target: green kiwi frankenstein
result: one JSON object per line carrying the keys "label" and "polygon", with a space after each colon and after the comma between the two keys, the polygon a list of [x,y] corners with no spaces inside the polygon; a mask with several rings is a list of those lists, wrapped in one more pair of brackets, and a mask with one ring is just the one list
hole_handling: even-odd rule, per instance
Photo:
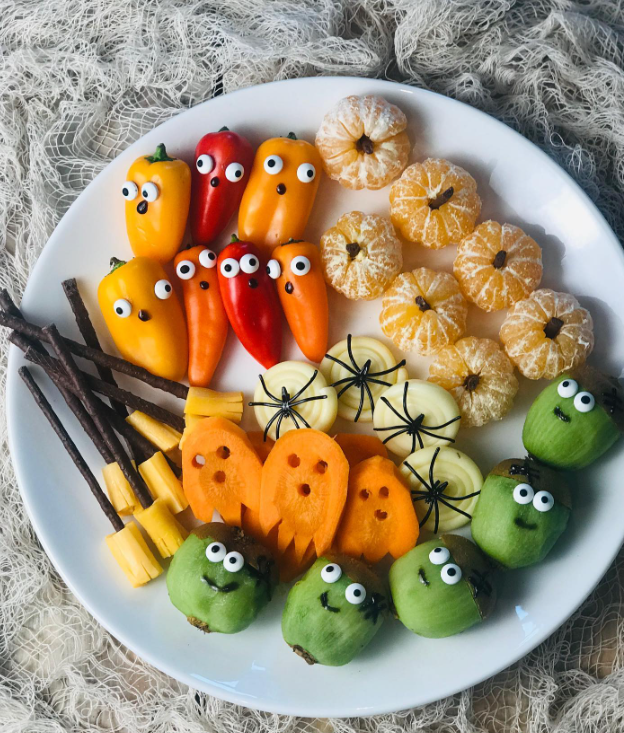
{"label": "green kiwi frankenstein", "polygon": [[473,538],[479,547],[499,565],[506,568],[519,568],[539,562],[544,559],[567,526],[570,513],[570,492],[561,474],[531,459],[509,459],[498,464],[488,475],[483,485],[473,516],[471,528]]}
{"label": "green kiwi frankenstein", "polygon": [[382,581],[372,569],[361,561],[342,555],[328,555],[318,559],[302,579],[295,584],[288,595],[282,618],[282,631],[285,641],[309,664],[340,666],[348,663],[370,642],[380,628],[389,608],[388,595]]}
{"label": "green kiwi frankenstein", "polygon": [[174,606],[183,613],[191,624],[206,632],[236,633],[248,627],[270,600],[278,579],[277,567],[270,552],[240,529],[218,522],[201,525],[193,531],[174,555],[167,574],[167,586],[170,599]]}
{"label": "green kiwi frankenstein", "polygon": [[523,442],[527,451],[538,460],[556,468],[567,469],[580,469],[592,463],[608,450],[618,439],[624,430],[624,390],[617,379],[607,376],[595,368],[586,365],[562,375],[546,387],[538,396],[528,412],[523,429]]}
{"label": "green kiwi frankenstein", "polygon": [[442,535],[441,537],[418,545],[393,563],[389,577],[392,597],[397,614],[402,623],[413,632],[424,637],[437,638],[447,637],[461,632],[484,620],[492,611],[496,598],[496,592],[491,582],[489,562],[476,545],[460,535]]}

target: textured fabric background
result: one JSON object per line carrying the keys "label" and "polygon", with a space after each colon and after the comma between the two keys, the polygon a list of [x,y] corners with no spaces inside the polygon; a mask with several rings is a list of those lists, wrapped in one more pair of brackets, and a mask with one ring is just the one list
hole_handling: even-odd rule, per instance
{"label": "textured fabric background", "polygon": [[[547,0],[181,0],[0,0],[0,281],[19,297],[30,269],[56,224],[79,192],[119,152],[153,126],[184,109],[220,93],[271,80],[318,74],[384,76],[453,96],[498,117],[543,148],[581,183],[622,238],[624,234],[624,10],[620,2]],[[112,731],[130,733],[341,731],[506,732],[617,733],[624,730],[624,638],[622,630],[624,554],[591,598],[567,625],[520,663],[473,690],[418,710],[375,719],[311,722],[251,712],[194,693],[134,658],[99,626],[65,589],[37,542],[22,507],[8,454],[3,416],[0,455],[0,730],[4,733],[59,733],[63,731]],[[2,379],[4,384],[6,340],[2,333]]]}

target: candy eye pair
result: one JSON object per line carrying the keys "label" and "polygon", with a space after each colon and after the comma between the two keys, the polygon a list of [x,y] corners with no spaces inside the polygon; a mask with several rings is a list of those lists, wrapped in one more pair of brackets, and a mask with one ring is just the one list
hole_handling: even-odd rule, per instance
{"label": "candy eye pair", "polygon": [[442,581],[446,584],[451,585],[457,584],[462,579],[462,570],[456,563],[448,562],[451,558],[450,551],[445,547],[436,547],[430,552],[429,557],[430,562],[435,565],[443,565],[440,572]]}
{"label": "candy eye pair", "polygon": [[536,493],[531,485],[526,483],[521,483],[516,485],[513,492],[513,498],[515,502],[521,505],[526,505],[533,503],[534,508],[540,512],[548,512],[554,507],[554,498],[550,492],[543,490]]}
{"label": "candy eye pair", "polygon": [[579,385],[574,379],[566,379],[559,383],[557,389],[559,396],[566,399],[574,397],[574,406],[577,411],[583,413],[587,413],[594,409],[595,403],[595,397],[590,393],[585,391],[579,392]]}
{"label": "candy eye pair", "polygon": [[[293,274],[297,276],[302,276],[307,274],[310,272],[311,266],[310,260],[304,256],[297,256],[290,262],[290,269]],[[281,274],[281,267],[279,262],[272,258],[267,265],[267,272],[270,278],[275,279],[279,278]]]}
{"label": "candy eye pair", "polygon": [[[196,267],[192,261],[188,260],[181,260],[176,267],[176,273],[179,278],[183,280],[190,280],[195,275]],[[202,267],[208,269],[214,268],[216,266],[217,258],[214,252],[208,249],[204,249],[199,254],[199,262]]]}
{"label": "candy eye pair", "polygon": [[[284,163],[281,157],[276,155],[269,155],[264,162],[264,170],[271,175],[276,175],[282,171]],[[297,167],[297,177],[299,181],[305,183],[313,181],[316,175],[316,169],[312,164],[304,163]]]}
{"label": "candy eye pair", "polygon": [[[208,154],[201,154],[196,161],[196,167],[200,174],[205,175],[211,173],[214,169],[216,164],[214,158]],[[243,178],[245,170],[242,164],[236,162],[232,162],[226,167],[225,174],[226,179],[231,182],[238,182]]]}
{"label": "candy eye pair", "polygon": [[[359,583],[351,583],[345,590],[345,597],[348,603],[355,605],[361,604],[366,599],[366,591],[363,585]],[[324,582],[332,584],[338,581],[342,575],[342,568],[334,562],[323,567],[321,571],[321,577]]]}
{"label": "candy eye pair", "polygon": [[[154,291],[157,298],[161,300],[166,300],[170,298],[173,292],[171,284],[167,279],[162,279],[157,281],[154,287]],[[121,318],[126,318],[130,316],[132,312],[132,305],[130,301],[122,298],[115,301],[113,308],[116,315]]]}
{"label": "candy eye pair", "polygon": [[250,254],[246,254],[239,261],[234,258],[228,258],[224,259],[220,266],[221,275],[229,279],[237,276],[241,271],[246,274],[254,274],[259,268],[259,259],[254,255]]}
{"label": "candy eye pair", "polygon": [[[141,194],[146,201],[151,202],[155,201],[159,195],[159,189],[157,185],[152,182],[145,182],[141,189]],[[132,181],[127,181],[123,184],[122,191],[123,196],[128,202],[133,200],[139,195],[139,189],[136,183]]]}
{"label": "candy eye pair", "polygon": [[234,573],[238,572],[244,567],[245,561],[243,555],[236,551],[228,552],[224,544],[219,542],[212,542],[207,546],[205,554],[209,561],[215,563],[223,563],[224,568],[230,572]]}

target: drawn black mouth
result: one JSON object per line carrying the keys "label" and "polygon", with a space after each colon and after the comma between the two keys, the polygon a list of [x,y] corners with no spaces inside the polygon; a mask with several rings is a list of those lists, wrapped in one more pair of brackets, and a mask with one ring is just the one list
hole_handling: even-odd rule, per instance
{"label": "drawn black mouth", "polygon": [[522,518],[516,517],[514,521],[515,525],[522,529],[529,530],[533,530],[537,529],[537,525],[532,523],[525,522]]}
{"label": "drawn black mouth", "polygon": [[422,584],[426,586],[429,586],[430,584],[426,577],[426,575],[423,569],[421,567],[418,572],[419,579]]}
{"label": "drawn black mouth", "polygon": [[137,205],[137,212],[140,214],[145,214],[148,210],[148,202],[144,200]]}
{"label": "drawn black mouth", "polygon": [[333,613],[341,612],[339,608],[329,605],[328,598],[328,592],[323,592],[320,596],[319,600],[321,604],[324,609]]}
{"label": "drawn black mouth", "polygon": [[224,593],[228,593],[237,590],[240,585],[236,582],[231,582],[224,585],[220,586],[214,581],[204,575],[201,580],[206,583],[213,591]]}
{"label": "drawn black mouth", "polygon": [[556,417],[557,417],[562,421],[568,423],[570,422],[570,417],[562,411],[560,407],[556,406],[553,411]]}

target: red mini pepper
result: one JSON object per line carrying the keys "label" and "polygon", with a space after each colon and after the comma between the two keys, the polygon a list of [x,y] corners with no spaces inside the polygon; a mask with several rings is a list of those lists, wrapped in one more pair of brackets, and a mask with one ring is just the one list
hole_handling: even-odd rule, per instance
{"label": "red mini pepper", "polygon": [[233,236],[232,241],[219,255],[217,263],[219,284],[223,302],[230,324],[244,348],[261,364],[267,369],[279,363],[280,359],[282,335],[281,310],[274,284],[261,263],[260,253],[257,247],[249,242],[243,242]]}
{"label": "red mini pepper", "polygon": [[192,192],[190,214],[191,233],[195,244],[209,244],[221,233],[238,207],[248,180],[253,162],[254,153],[251,144],[243,137],[223,127],[218,132],[206,134],[197,145],[195,153],[195,165],[192,172]]}

